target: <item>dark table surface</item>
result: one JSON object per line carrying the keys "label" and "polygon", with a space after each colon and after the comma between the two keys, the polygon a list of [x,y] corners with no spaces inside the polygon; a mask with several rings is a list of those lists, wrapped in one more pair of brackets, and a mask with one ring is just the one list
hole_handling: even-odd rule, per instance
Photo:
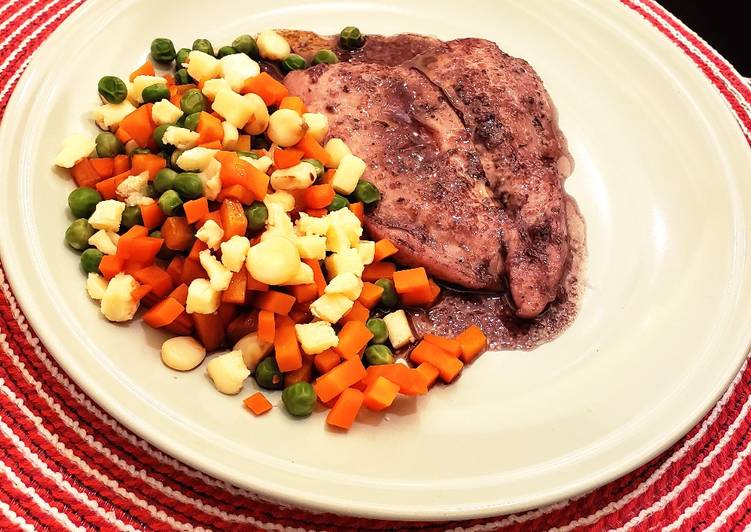
{"label": "dark table surface", "polygon": [[751,3],[747,0],[742,1],[732,0],[656,0],[718,51],[744,76],[751,77],[751,33],[749,27],[751,19],[742,12],[747,11]]}

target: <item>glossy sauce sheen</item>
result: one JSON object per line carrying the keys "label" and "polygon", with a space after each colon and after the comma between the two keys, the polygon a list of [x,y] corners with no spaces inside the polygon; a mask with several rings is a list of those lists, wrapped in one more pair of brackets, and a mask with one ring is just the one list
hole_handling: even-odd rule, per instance
{"label": "glossy sauce sheen", "polygon": [[581,294],[586,255],[584,222],[572,198],[567,197],[566,205],[570,252],[565,274],[554,301],[550,303],[544,312],[534,319],[523,319],[516,316],[514,306],[509,300],[507,294],[493,294],[474,292],[461,292],[444,286],[439,301],[430,309],[409,309],[413,325],[418,336],[430,333],[446,336],[454,336],[473,323],[481,328],[488,338],[488,348],[496,350],[505,349],[532,349],[555,338],[571,324],[577,315],[579,299]]}
{"label": "glossy sauce sheen", "polygon": [[[490,349],[530,349],[557,336],[575,319],[585,252],[584,226],[573,199],[564,194],[563,182],[574,166],[558,124],[556,109],[531,65],[504,53],[493,43],[475,38],[445,42],[419,35],[367,36],[364,48],[350,52],[337,48],[337,38],[290,31],[284,33],[295,52],[309,59],[320,47],[334,49],[341,61],[351,65],[322,66],[289,75],[285,81],[292,92],[302,95],[311,110],[329,114],[332,135],[341,137],[369,163],[369,178],[385,193],[381,205],[368,215],[371,238],[391,237],[402,251],[396,261],[408,266],[424,265],[437,280],[444,281],[441,299],[431,308],[411,310],[415,332],[453,335],[474,323],[488,334]],[[498,249],[495,269],[487,269],[487,257]],[[453,213],[452,204],[463,202],[469,207]],[[500,287],[494,286],[499,266],[503,274]],[[502,246],[487,237],[501,233]],[[373,126],[383,121],[386,133]],[[464,128],[455,126],[457,116]],[[456,190],[454,182],[466,184]]]}

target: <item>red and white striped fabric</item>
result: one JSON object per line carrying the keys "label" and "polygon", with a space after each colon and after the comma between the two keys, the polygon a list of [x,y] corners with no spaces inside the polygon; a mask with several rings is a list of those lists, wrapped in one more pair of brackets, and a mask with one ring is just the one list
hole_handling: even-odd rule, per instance
{"label": "red and white striped fabric", "polygon": [[[722,530],[741,529],[751,525],[751,365],[746,363],[722,398],[697,427],[665,453],[622,479],[575,499],[517,515],[466,522],[434,523],[399,523],[357,519],[280,507],[187,467],[135,436],[92,402],[64,374],[29,327],[0,269],[0,530],[71,529],[274,529],[315,530],[330,529],[473,530],[522,529],[526,530],[621,529]],[[29,61],[30,55],[83,0],[4,0],[0,5],[0,118],[17,81]],[[700,38],[651,0],[621,0],[689,55],[727,100],[747,138],[751,141],[751,91],[734,69]]]}

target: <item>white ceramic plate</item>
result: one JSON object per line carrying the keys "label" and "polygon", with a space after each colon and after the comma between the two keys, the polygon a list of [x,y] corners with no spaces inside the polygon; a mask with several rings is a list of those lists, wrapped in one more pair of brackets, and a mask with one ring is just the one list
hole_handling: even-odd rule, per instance
{"label": "white ceramic plate", "polygon": [[[715,401],[739,367],[749,345],[751,274],[747,252],[751,190],[749,149],[721,99],[690,61],[639,17],[613,1],[400,2],[303,2],[239,3],[229,0],[165,2],[116,2],[87,2],[41,48],[22,80],[7,111],[0,137],[0,246],[5,269],[31,323],[65,370],[101,405],[137,433],[178,458],[213,475],[285,502],[343,513],[407,519],[477,517],[533,507],[588,490],[636,468],[684,434]],[[559,339],[532,352],[487,352],[453,386],[438,388],[415,403],[407,401],[381,421],[365,419],[346,435],[326,431],[321,413],[306,421],[292,421],[280,410],[255,420],[239,404],[254,386],[249,381],[240,397],[226,397],[216,393],[201,370],[179,375],[161,366],[158,352],[161,336],[137,323],[121,327],[106,323],[86,295],[76,256],[62,244],[69,218],[64,202],[72,183],[50,166],[61,139],[72,132],[93,130],[86,115],[96,102],[95,83],[104,74],[124,75],[142,62],[153,36],[170,36],[179,47],[205,36],[220,46],[239,34],[271,27],[292,27],[332,33],[352,23],[371,33],[420,32],[442,37],[479,36],[494,39],[506,52],[526,58],[539,72],[560,111],[560,121],[578,165],[566,188],[577,198],[588,227],[588,281],[578,320]]]}

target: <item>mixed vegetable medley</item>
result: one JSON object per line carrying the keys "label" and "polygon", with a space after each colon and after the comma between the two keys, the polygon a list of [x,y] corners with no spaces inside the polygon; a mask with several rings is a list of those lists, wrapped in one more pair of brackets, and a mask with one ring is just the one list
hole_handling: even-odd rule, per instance
{"label": "mixed vegetable medley", "polygon": [[[348,430],[362,407],[378,411],[388,408],[399,395],[424,395],[438,378],[449,384],[485,348],[486,338],[474,325],[453,339],[427,335],[418,344],[404,308],[432,306],[441,291],[422,268],[400,269],[391,259],[399,250],[390,240],[371,241],[363,234],[363,221],[381,198],[378,188],[363,178],[367,165],[339,138],[329,138],[327,116],[307,112],[303,101],[261,68],[260,61],[278,62],[284,71],[308,67],[280,34],[268,29],[255,37],[243,35],[217,50],[205,38],[177,51],[170,39],[158,38],[151,43],[150,59],[127,78],[104,76],[97,87],[102,103],[91,114],[102,132],[95,137],[76,134],[66,139],[54,163],[68,169],[77,186],[67,199],[74,219],[65,232],[65,242],[79,254],[89,296],[99,302],[102,314],[113,323],[132,320],[141,306],[147,310],[140,316],[147,325],[173,334],[160,349],[164,365],[185,372],[201,365],[207,352],[233,346],[206,363],[208,375],[218,391],[238,395],[251,373],[260,389],[282,390],[281,401],[291,416],[309,416],[318,402],[328,409],[327,424]],[[340,45],[348,50],[363,46],[364,36],[351,26],[340,33]],[[243,402],[257,416],[273,408],[265,394],[258,392]],[[331,50],[320,50],[311,63],[336,63],[337,57]],[[395,358],[395,350],[410,350],[408,360]]]}

